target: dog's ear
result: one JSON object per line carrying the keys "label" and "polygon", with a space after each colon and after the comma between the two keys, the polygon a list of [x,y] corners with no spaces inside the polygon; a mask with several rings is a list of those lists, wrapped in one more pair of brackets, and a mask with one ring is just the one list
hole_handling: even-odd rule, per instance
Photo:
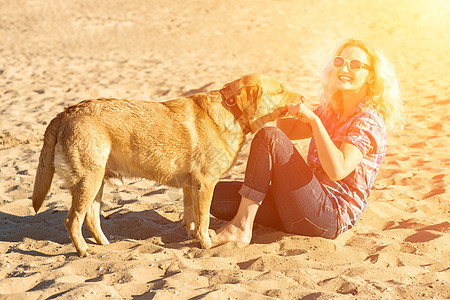
{"label": "dog's ear", "polygon": [[253,86],[248,86],[241,88],[239,93],[236,97],[236,103],[239,107],[245,116],[250,120],[254,119],[256,116],[257,109],[261,101],[263,93],[262,89],[258,84]]}

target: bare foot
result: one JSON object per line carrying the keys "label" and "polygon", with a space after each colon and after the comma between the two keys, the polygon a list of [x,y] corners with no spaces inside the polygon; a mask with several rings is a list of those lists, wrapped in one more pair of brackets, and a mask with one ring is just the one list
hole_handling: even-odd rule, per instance
{"label": "bare foot", "polygon": [[214,242],[220,244],[230,242],[241,243],[246,245],[250,244],[252,236],[252,229],[248,229],[246,230],[240,226],[235,225],[232,220],[230,222],[219,228],[216,232],[216,236],[213,238]]}

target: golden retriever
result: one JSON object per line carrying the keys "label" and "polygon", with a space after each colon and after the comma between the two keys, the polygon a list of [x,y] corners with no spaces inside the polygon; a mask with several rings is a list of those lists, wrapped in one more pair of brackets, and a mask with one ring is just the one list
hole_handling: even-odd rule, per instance
{"label": "golden retriever", "polygon": [[290,104],[299,101],[300,95],[287,91],[281,81],[259,74],[250,74],[225,85],[222,89],[163,102],[110,99],[87,100],[66,108],[51,121],[44,134],[44,142],[39,159],[32,198],[33,206],[37,214],[49,190],[55,170],[64,180],[72,195],[72,205],[64,222],[79,256],[88,256],[88,247],[81,230],[84,221],[98,244],[109,244],[101,229],[99,214],[105,180],[120,177],[140,177],[183,189],[184,203],[183,225],[191,236],[198,238],[202,247],[206,249],[212,246],[209,230],[209,212],[213,190],[220,177],[234,164],[248,132],[255,132],[266,123],[283,115]]}

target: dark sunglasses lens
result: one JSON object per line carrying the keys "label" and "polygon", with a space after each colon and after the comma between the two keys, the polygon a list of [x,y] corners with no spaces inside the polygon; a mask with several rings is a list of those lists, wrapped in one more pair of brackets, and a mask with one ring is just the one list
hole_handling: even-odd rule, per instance
{"label": "dark sunglasses lens", "polygon": [[342,57],[335,57],[334,59],[334,63],[333,61],[335,67],[339,68],[343,66],[345,62],[344,58]]}
{"label": "dark sunglasses lens", "polygon": [[354,69],[356,70],[361,69],[362,65],[362,62],[358,60],[351,60],[350,63],[350,69]]}

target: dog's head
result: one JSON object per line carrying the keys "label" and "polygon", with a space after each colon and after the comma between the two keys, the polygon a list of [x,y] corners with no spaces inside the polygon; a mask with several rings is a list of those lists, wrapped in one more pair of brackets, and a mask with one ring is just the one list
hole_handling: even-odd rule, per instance
{"label": "dog's head", "polygon": [[250,128],[251,132],[255,132],[266,123],[274,120],[284,115],[287,111],[289,105],[302,102],[302,95],[287,91],[283,83],[271,77],[260,74],[250,74],[225,85],[222,90],[225,97],[229,100],[227,105],[237,105],[242,112],[242,117],[244,121]]}

